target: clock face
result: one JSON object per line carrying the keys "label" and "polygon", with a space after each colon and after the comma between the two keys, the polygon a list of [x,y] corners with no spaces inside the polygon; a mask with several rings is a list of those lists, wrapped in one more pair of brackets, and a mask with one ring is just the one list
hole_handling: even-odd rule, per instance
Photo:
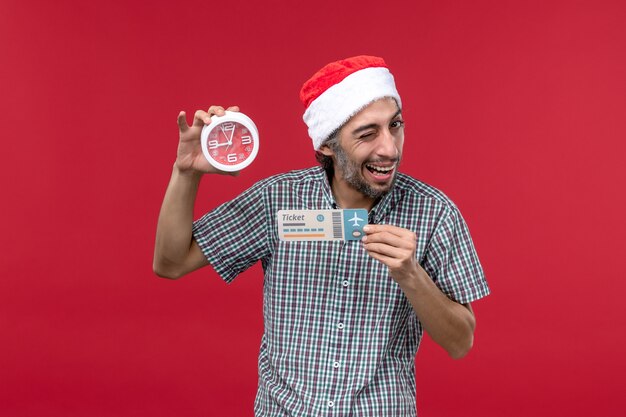
{"label": "clock face", "polygon": [[228,111],[227,115],[220,118],[215,117],[214,121],[203,129],[202,138],[203,151],[208,161],[217,168],[227,171],[236,171],[248,166],[256,156],[258,149],[258,133],[254,124],[250,119],[240,113],[234,114]]}

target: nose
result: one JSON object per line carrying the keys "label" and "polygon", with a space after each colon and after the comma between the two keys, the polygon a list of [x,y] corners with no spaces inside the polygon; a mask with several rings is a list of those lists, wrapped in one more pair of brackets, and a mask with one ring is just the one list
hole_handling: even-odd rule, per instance
{"label": "nose", "polygon": [[398,155],[398,150],[396,142],[396,139],[388,128],[382,130],[378,138],[376,153],[378,157],[390,159],[396,159]]}

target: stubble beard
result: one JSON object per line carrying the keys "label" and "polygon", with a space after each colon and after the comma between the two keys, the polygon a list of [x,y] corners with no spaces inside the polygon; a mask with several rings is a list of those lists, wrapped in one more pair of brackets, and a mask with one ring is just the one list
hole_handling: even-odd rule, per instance
{"label": "stubble beard", "polygon": [[[375,200],[381,198],[393,188],[397,179],[397,169],[400,163],[400,157],[397,158],[394,173],[389,186],[382,188],[375,188],[365,180],[361,173],[362,166],[359,165],[350,159],[347,154],[339,144],[336,143],[331,145],[331,147],[335,155],[336,161],[337,164],[342,167],[343,175],[343,179],[356,190],[366,196]],[[384,162],[379,160],[374,161],[368,162]]]}

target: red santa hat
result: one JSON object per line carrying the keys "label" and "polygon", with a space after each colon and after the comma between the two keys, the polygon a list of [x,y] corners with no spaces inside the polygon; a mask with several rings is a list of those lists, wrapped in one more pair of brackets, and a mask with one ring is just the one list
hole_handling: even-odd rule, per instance
{"label": "red santa hat", "polygon": [[395,85],[393,76],[382,58],[370,56],[357,56],[328,64],[312,76],[303,86],[300,93],[300,98],[306,108],[303,119],[308,127],[308,132],[313,142],[314,149],[318,150],[326,139],[335,131],[342,126],[353,116],[369,104],[379,99],[389,97],[394,98],[401,108],[401,100]]}

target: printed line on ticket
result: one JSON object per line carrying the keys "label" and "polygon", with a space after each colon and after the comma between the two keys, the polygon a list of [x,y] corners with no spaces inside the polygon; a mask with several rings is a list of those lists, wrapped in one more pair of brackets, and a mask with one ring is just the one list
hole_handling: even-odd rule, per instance
{"label": "printed line on ticket", "polygon": [[327,240],[360,240],[364,234],[363,227],[368,223],[368,212],[364,209],[338,209],[334,210],[279,210],[277,214],[277,219],[279,239],[283,241],[304,241]]}

